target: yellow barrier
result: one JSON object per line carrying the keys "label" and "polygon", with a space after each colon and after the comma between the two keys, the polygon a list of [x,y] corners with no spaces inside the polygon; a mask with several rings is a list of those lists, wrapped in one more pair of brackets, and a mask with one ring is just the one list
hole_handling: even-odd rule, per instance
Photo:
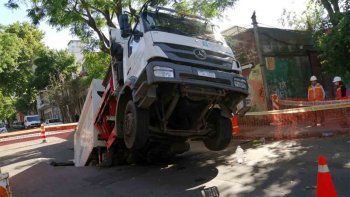
{"label": "yellow barrier", "polygon": [[250,112],[246,113],[246,116],[257,116],[268,115],[285,114],[289,114],[300,113],[325,110],[339,109],[346,108],[350,108],[350,101],[346,102],[332,104],[320,105],[306,107],[296,108],[287,109],[277,110],[268,111],[256,112]]}

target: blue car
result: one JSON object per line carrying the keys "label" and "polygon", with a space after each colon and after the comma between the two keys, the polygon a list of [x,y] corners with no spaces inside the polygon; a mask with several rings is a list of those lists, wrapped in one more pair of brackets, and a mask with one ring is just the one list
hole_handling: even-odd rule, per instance
{"label": "blue car", "polygon": [[0,133],[6,133],[7,132],[7,128],[6,128],[5,124],[1,123],[0,124]]}

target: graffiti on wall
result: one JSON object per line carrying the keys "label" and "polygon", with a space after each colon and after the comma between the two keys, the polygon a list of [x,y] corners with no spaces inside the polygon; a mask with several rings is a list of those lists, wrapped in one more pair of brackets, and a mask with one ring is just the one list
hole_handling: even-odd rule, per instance
{"label": "graffiti on wall", "polygon": [[267,68],[274,68],[272,69],[266,69],[266,79],[268,87],[269,94],[277,94],[281,98],[299,98],[297,99],[305,98],[307,94],[307,88],[309,84],[308,78],[310,77],[311,73],[311,67],[307,56],[297,57],[279,58],[269,57],[274,61],[270,60],[266,62],[272,62],[276,65],[272,66],[267,66]]}

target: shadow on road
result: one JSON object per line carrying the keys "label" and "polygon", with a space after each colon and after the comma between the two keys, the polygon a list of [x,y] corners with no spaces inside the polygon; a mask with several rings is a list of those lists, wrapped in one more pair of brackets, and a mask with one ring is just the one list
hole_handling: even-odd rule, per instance
{"label": "shadow on road", "polygon": [[[119,166],[108,168],[85,167],[81,168],[69,167],[53,167],[44,162],[40,162],[10,178],[12,188],[15,196],[202,196],[201,192],[205,188],[215,186],[219,189],[221,196],[314,196],[317,171],[317,155],[324,154],[328,159],[330,168],[339,196],[344,196],[350,193],[350,179],[349,168],[344,167],[346,163],[350,163],[350,157],[348,152],[350,136],[341,136],[327,139],[310,139],[306,140],[273,142],[263,145],[254,146],[253,142],[241,145],[246,151],[246,159],[243,165],[237,163],[234,154],[236,145],[232,145],[229,149],[219,152],[210,152],[205,150],[202,145],[196,142],[193,145],[193,151],[178,157],[170,164],[166,165],[134,166]],[[36,158],[53,158],[61,161],[73,159],[73,146],[72,137],[70,140],[62,143],[19,152],[13,155],[8,155],[1,158],[0,165],[6,165],[13,164]]]}

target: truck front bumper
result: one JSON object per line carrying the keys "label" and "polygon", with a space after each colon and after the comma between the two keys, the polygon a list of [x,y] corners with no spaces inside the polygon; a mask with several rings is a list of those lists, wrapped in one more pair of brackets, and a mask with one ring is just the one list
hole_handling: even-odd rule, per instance
{"label": "truck front bumper", "polygon": [[[153,84],[162,83],[175,83],[183,85],[190,85],[195,86],[208,87],[223,90],[230,92],[234,92],[242,94],[246,96],[248,95],[248,84],[246,79],[242,76],[237,74],[226,72],[195,67],[185,65],[177,64],[170,62],[159,61],[155,61],[148,64],[146,68],[147,76],[147,81],[149,85]],[[173,77],[160,77],[155,75],[155,71],[154,67],[168,68],[173,71]]]}

